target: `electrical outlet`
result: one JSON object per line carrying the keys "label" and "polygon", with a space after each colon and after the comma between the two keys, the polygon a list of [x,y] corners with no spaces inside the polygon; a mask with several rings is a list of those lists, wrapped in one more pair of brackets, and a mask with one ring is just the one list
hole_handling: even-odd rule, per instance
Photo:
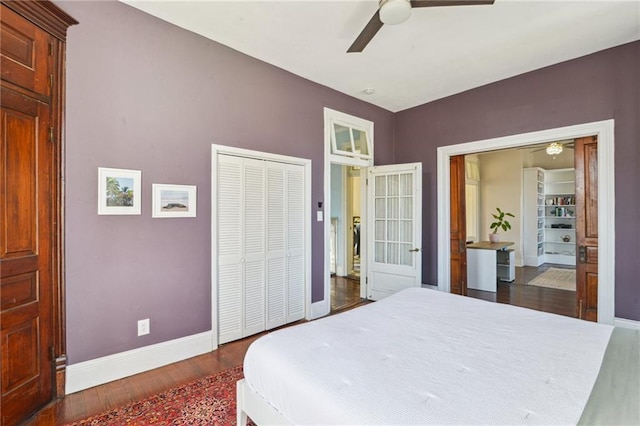
{"label": "electrical outlet", "polygon": [[148,319],[138,320],[138,336],[146,335],[150,333],[150,320]]}

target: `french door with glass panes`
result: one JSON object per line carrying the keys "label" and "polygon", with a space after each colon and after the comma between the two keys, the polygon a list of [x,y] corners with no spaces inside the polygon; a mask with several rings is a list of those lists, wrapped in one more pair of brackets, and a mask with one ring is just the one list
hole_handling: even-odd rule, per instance
{"label": "french door with glass panes", "polygon": [[368,299],[379,300],[405,288],[421,286],[422,251],[421,247],[422,173],[421,163],[369,167],[367,172],[368,224],[369,265],[368,274]]}

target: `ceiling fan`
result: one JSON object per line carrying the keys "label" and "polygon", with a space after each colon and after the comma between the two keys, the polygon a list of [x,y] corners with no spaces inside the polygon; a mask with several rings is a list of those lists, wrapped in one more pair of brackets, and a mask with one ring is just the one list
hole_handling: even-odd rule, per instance
{"label": "ceiling fan", "polygon": [[378,9],[362,31],[348,50],[347,53],[358,52],[362,52],[367,45],[384,24],[399,24],[405,21],[410,17],[412,8],[451,6],[482,5],[490,5],[494,3],[494,0],[380,0]]}
{"label": "ceiling fan", "polygon": [[552,142],[530,152],[532,153],[540,151],[545,150],[548,155],[552,155],[554,156],[560,154],[564,148],[574,149],[574,140],[568,140],[564,141],[560,141]]}

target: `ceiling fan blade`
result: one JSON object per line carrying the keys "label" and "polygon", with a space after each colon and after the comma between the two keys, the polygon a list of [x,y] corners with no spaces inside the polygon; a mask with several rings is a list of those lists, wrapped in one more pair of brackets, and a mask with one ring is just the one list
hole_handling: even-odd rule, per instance
{"label": "ceiling fan blade", "polygon": [[363,50],[368,44],[383,25],[382,21],[380,20],[379,11],[376,12],[356,39],[350,47],[347,52],[349,53],[358,52],[362,52]]}
{"label": "ceiling fan blade", "polygon": [[453,6],[482,5],[489,5],[493,4],[495,0],[411,0],[410,3],[413,8],[428,7]]}

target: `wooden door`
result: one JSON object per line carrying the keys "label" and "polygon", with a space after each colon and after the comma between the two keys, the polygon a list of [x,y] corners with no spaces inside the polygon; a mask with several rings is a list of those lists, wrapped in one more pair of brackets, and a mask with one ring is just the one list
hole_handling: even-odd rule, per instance
{"label": "wooden door", "polygon": [[0,337],[1,344],[0,407],[2,425],[18,424],[58,395],[62,395],[64,387],[64,317],[60,276],[61,264],[60,162],[63,72],[61,66],[64,50],[64,38],[67,26],[76,22],[50,2],[1,2],[0,67],[1,71],[0,102]]}
{"label": "wooden door", "polygon": [[575,139],[576,204],[576,243],[577,247],[576,272],[577,300],[576,312],[578,317],[591,321],[597,321],[598,292],[598,178],[597,155],[597,138],[595,136]]}
{"label": "wooden door", "polygon": [[466,247],[466,222],[465,199],[465,160],[463,155],[450,157],[450,265],[450,292],[456,294],[467,295],[467,270]]}
{"label": "wooden door", "polygon": [[[48,135],[52,116],[49,102],[40,98],[36,92],[33,97],[4,84],[1,89],[0,172],[2,183],[0,194],[0,260],[1,320],[2,372],[2,424],[13,424],[44,405],[53,398],[53,362],[50,352],[53,346],[52,305],[53,301],[54,269],[52,258],[55,230],[52,207],[56,205],[52,188],[54,153]],[[42,93],[41,77],[50,74],[47,50],[49,38],[44,31],[29,25],[20,16],[2,7],[2,41],[3,65],[12,59],[13,67],[5,77]]]}
{"label": "wooden door", "polygon": [[49,106],[15,92],[2,88],[0,170],[3,179],[0,194],[0,204],[3,208],[0,216],[1,306],[0,312],[2,348],[2,414],[3,424],[11,424],[25,414],[32,412],[52,399],[52,372],[53,364],[49,352],[53,345],[52,303],[53,295],[52,234],[54,230],[52,221],[51,178],[52,151],[47,139],[49,124]]}

